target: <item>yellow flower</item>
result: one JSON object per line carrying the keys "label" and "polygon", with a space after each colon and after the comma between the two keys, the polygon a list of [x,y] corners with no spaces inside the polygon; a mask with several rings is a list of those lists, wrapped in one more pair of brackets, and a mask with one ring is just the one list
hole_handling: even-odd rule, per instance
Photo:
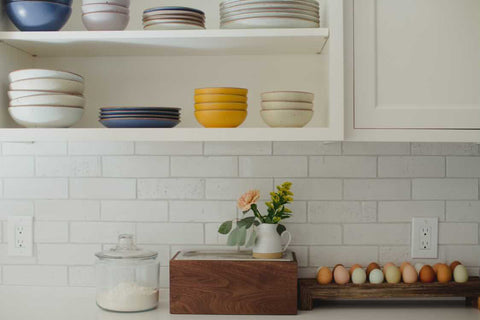
{"label": "yellow flower", "polygon": [[238,199],[237,204],[238,208],[244,212],[248,211],[251,209],[251,205],[256,203],[256,202],[260,197],[260,191],[258,190],[251,190],[244,194]]}

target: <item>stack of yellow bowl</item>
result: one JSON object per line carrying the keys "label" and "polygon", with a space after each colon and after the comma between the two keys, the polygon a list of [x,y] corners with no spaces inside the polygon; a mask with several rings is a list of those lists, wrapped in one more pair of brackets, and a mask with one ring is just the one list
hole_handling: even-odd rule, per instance
{"label": "stack of yellow bowl", "polygon": [[239,126],[243,123],[247,116],[247,99],[248,89],[240,88],[225,88],[220,87],[216,88],[203,88],[195,90],[195,117],[200,124],[207,128],[234,128]]}

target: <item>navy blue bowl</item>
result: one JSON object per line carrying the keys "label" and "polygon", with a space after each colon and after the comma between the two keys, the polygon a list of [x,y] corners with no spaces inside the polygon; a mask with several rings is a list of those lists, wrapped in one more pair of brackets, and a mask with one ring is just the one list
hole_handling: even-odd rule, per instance
{"label": "navy blue bowl", "polygon": [[6,4],[6,11],[9,18],[20,31],[58,31],[64,26],[70,17],[73,9],[69,6],[57,3],[42,1],[14,1]]}
{"label": "navy blue bowl", "polygon": [[72,5],[73,0],[5,0],[5,3],[15,2],[28,1],[32,1],[47,2],[58,3],[70,6]]}

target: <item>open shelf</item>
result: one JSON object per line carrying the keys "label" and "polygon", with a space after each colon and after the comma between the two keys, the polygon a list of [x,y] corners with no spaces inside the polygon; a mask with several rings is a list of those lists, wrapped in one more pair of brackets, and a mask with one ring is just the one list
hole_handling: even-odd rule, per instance
{"label": "open shelf", "polygon": [[97,32],[81,31],[39,32],[0,32],[0,41],[35,56],[43,57],[68,56],[88,57],[93,56],[156,56],[181,55],[185,56],[204,55],[242,55],[281,54],[316,54],[321,52],[329,36],[329,29],[324,28],[306,29],[272,29],[226,30],[210,29],[202,30],[148,31],[101,31]]}

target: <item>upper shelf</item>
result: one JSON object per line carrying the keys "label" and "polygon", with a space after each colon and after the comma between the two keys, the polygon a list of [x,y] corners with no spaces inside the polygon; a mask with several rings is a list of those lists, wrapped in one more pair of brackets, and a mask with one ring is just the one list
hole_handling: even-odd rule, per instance
{"label": "upper shelf", "polygon": [[99,31],[95,32],[87,31],[37,32],[0,32],[0,41],[26,52],[34,56],[48,57],[54,56],[135,56],[182,55],[186,56],[205,55],[251,55],[274,54],[316,54],[321,52],[329,36],[329,28],[317,28],[315,29],[258,29],[224,30],[213,29],[203,30],[145,31]]}

